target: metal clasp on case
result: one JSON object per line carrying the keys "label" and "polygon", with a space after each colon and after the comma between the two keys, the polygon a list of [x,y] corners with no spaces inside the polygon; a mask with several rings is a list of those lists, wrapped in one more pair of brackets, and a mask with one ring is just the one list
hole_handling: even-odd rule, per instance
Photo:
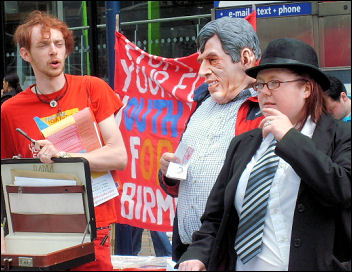
{"label": "metal clasp on case", "polygon": [[18,257],[19,266],[24,267],[33,267],[33,258],[29,257]]}
{"label": "metal clasp on case", "polygon": [[10,263],[12,262],[12,258],[5,258],[3,259],[4,263],[4,271],[10,271]]}

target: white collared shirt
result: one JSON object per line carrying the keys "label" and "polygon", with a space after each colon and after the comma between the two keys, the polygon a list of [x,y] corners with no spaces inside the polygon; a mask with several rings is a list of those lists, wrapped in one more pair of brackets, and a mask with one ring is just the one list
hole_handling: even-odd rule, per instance
{"label": "white collared shirt", "polygon": [[[268,206],[264,226],[262,252],[245,264],[243,264],[239,258],[237,258],[236,271],[288,271],[290,244],[293,218],[300,182],[300,178],[289,164],[280,158],[277,171],[273,180],[269,198]],[[248,164],[241,176],[235,196],[235,207],[238,214],[240,214],[247,184],[250,173],[256,162],[264,153],[273,139],[273,135],[269,134],[262,142],[259,148]],[[301,133],[311,138],[313,134],[316,124],[312,122],[309,116],[301,132]]]}

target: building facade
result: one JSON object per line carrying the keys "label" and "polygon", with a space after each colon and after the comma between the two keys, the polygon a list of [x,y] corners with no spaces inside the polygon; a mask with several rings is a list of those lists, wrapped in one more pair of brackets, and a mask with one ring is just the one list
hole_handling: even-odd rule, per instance
{"label": "building facade", "polygon": [[19,75],[22,89],[34,83],[34,76],[30,67],[19,55],[19,49],[13,44],[13,35],[16,28],[32,10],[36,9],[48,12],[64,20],[74,33],[75,41],[75,48],[72,54],[67,58],[65,72],[72,74],[86,74],[101,77],[113,86],[114,64],[114,35],[116,20],[114,15],[119,14],[117,26],[120,32],[142,49],[152,54],[167,57],[180,57],[189,55],[196,52],[195,40],[199,30],[209,21],[223,16],[244,17],[256,8],[257,14],[257,31],[263,50],[270,40],[281,37],[290,37],[302,40],[313,46],[318,53],[321,66],[323,70],[340,78],[345,84],[350,96],[351,50],[351,3],[347,1],[231,1],[2,1],[0,7],[2,36],[1,45],[2,56],[1,77],[8,73],[15,72]]}

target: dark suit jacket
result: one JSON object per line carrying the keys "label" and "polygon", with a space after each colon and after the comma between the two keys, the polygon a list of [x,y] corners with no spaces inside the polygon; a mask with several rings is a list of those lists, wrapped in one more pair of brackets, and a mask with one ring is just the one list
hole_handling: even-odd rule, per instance
{"label": "dark suit jacket", "polygon": [[[300,177],[301,181],[294,214],[290,249],[289,270],[351,270],[351,138],[350,125],[336,120],[324,114],[316,126],[312,139],[301,134],[295,129],[291,129],[278,143],[275,150],[276,154],[289,163]],[[208,270],[235,270],[237,256],[234,248],[234,244],[239,218],[234,206],[234,198],[239,179],[247,164],[260,146],[262,139],[261,129],[255,129],[234,138],[227,152],[226,160],[208,199],[205,211],[201,219],[202,223],[201,229],[193,234],[193,242],[181,258],[179,263],[186,260],[195,259],[201,260],[206,266]]]}

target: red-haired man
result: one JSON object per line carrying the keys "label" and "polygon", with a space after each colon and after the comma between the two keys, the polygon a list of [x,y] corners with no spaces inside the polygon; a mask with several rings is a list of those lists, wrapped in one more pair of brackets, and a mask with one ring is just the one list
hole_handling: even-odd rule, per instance
{"label": "red-haired man", "polygon": [[[19,155],[23,158],[37,157],[44,163],[52,163],[51,158],[63,156],[82,157],[87,158],[91,170],[96,171],[119,170],[125,169],[127,162],[127,155],[124,142],[114,116],[122,108],[122,103],[107,83],[97,77],[87,76],[75,76],[64,73],[65,59],[73,51],[74,43],[72,32],[68,28],[66,24],[57,18],[39,11],[33,11],[25,22],[17,28],[14,37],[15,43],[19,45],[21,58],[30,63],[35,76],[36,82],[18,95],[6,101],[1,108],[1,158],[10,158]],[[49,141],[44,139],[33,118],[38,117],[46,123],[52,124],[86,107],[90,107],[98,124],[103,140],[103,147],[87,153],[68,153],[63,150],[59,150]],[[82,270],[112,270],[110,254],[110,239],[109,232],[110,224],[116,223],[115,199],[112,199],[95,207],[97,234],[95,246],[96,261],[81,266],[75,269]],[[31,137],[38,140],[34,146],[29,144],[28,140],[16,132],[16,128],[20,128],[27,132]],[[115,181],[117,177],[115,171],[112,171]]]}

